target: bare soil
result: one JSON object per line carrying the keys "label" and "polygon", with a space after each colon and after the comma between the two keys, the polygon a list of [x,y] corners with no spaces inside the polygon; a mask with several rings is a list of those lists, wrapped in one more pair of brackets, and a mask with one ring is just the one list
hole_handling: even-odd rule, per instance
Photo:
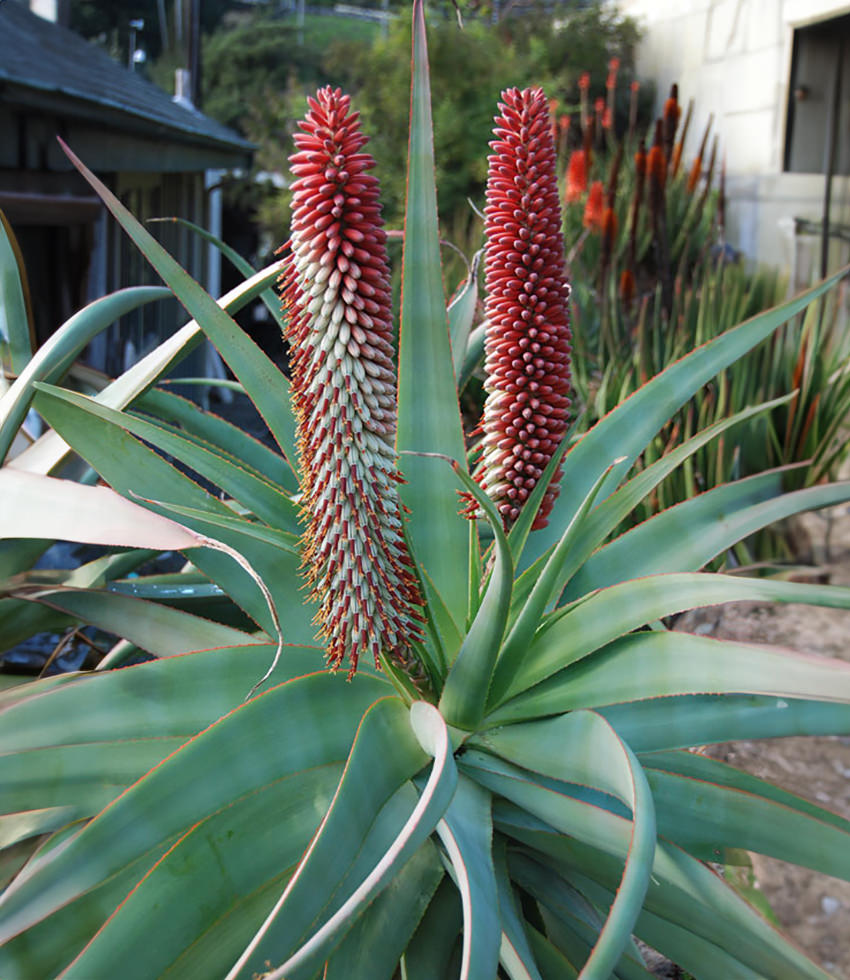
{"label": "bare soil", "polygon": [[[767,857],[752,855],[757,884],[769,902],[786,934],[837,980],[850,980],[850,883]],[[707,753],[797,794],[850,820],[850,732],[843,736],[774,739],[731,743],[709,747]],[[676,628],[722,638],[774,644],[803,652],[850,660],[850,611],[795,605],[739,603],[693,611],[680,619]],[[794,529],[808,538],[812,558],[833,584],[850,585],[850,508],[834,508],[827,523],[821,515],[804,515]]]}

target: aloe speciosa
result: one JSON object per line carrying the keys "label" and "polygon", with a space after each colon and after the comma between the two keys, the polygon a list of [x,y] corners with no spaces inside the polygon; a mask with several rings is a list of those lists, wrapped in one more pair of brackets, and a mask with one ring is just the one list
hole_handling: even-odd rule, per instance
{"label": "aloe speciosa", "polygon": [[[94,672],[4,685],[0,717],[4,894],[0,903],[2,977],[217,977],[592,978],[648,976],[635,936],[700,977],[826,977],[716,873],[736,848],[748,848],[848,878],[850,824],[829,812],[689,749],[712,741],[850,730],[850,668],[844,663],[668,631],[664,617],[700,605],[755,598],[850,608],[848,589],[701,573],[699,568],[738,539],[785,515],[850,499],[846,483],[783,493],[784,471],[768,472],[698,496],[617,537],[624,518],[688,454],[760,407],[720,421],[637,474],[632,464],[654,434],[694,391],[828,289],[835,279],[716,338],[661,372],[572,445],[566,435],[568,321],[559,230],[549,197],[553,150],[541,92],[505,92],[494,137],[488,196],[488,402],[482,453],[468,463],[455,386],[451,338],[468,336],[470,302],[446,308],[440,272],[424,10],[414,3],[411,124],[398,379],[389,345],[388,282],[371,160],[344,95],[323,89],[305,117],[298,155],[291,243],[281,264],[252,280],[257,289],[283,271],[286,329],[293,346],[292,399],[282,374],[78,160],[76,164],[194,319],[134,376],[89,399],[34,373],[17,387],[54,430],[0,473],[2,537],[72,539],[125,548],[185,551],[183,607],[168,604],[182,579],[37,582],[23,573],[2,583],[9,602],[36,604],[124,638]],[[200,331],[213,341],[265,419],[282,452],[271,452],[146,388]],[[49,465],[71,446],[108,487],[57,479]],[[148,663],[112,670],[135,647],[155,655]],[[324,668],[323,655],[351,664],[350,676]],[[220,496],[203,491],[186,470],[217,484]],[[212,598],[235,614],[213,616]]]}

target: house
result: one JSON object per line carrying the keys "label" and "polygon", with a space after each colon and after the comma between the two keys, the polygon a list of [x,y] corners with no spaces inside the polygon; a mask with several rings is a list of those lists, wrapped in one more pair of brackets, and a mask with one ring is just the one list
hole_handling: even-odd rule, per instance
{"label": "house", "polygon": [[665,97],[672,82],[678,82],[682,101],[694,98],[695,108],[685,153],[693,157],[710,114],[727,162],[729,240],[752,260],[774,264],[792,272],[793,285],[803,286],[820,274],[822,264],[831,270],[850,261],[850,4],[845,0],[617,0],[621,12],[634,16],[645,31],[638,53],[638,71],[657,81],[659,100]]}
{"label": "house", "polygon": [[[124,286],[159,281],[65,157],[55,137],[60,136],[140,219],[177,215],[214,230],[221,222],[220,176],[226,171],[250,165],[252,146],[236,134],[198,111],[184,98],[173,98],[68,29],[38,15],[22,0],[0,0],[0,207],[8,219],[21,247],[33,297],[36,339],[40,343],[84,303]],[[152,304],[124,318],[88,347],[88,364],[114,375],[186,320],[175,302]],[[178,225],[150,226],[162,242],[195,277],[216,295],[219,291],[219,252]],[[31,0],[42,12],[52,6],[44,0]]]}

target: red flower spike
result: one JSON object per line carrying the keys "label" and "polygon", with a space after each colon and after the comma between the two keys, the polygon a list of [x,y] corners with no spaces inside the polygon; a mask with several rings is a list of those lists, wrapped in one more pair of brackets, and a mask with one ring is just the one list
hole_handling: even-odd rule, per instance
{"label": "red flower spike", "polygon": [[[496,124],[498,139],[492,142],[487,185],[486,230],[486,398],[482,423],[482,454],[474,477],[494,502],[507,528],[513,523],[566,433],[569,406],[570,372],[569,287],[565,278],[565,261],[555,163],[546,98],[541,88],[504,91]],[[558,493],[559,468],[548,487],[533,527],[544,528]],[[466,513],[476,512],[472,504]]]}
{"label": "red flower spike", "polygon": [[395,459],[396,399],[390,303],[390,279],[376,178],[368,172],[374,165],[347,96],[327,86],[309,100],[309,110],[294,138],[298,152],[289,158],[293,175],[290,252],[281,279],[283,307],[288,319],[286,335],[291,347],[292,397],[302,475],[302,516],[306,521],[302,562],[312,599],[320,603],[316,621],[332,669],[348,659],[352,676],[362,654],[370,654],[377,665],[381,651],[400,657],[420,634],[418,605],[422,605],[404,540]]}
{"label": "red flower spike", "polygon": [[588,183],[588,171],[586,154],[583,149],[573,150],[569,160],[566,181],[565,203],[573,203],[581,198],[587,189]]}
{"label": "red flower spike", "polygon": [[604,205],[605,196],[603,182],[597,180],[592,183],[589,192],[583,218],[583,226],[592,230],[601,230],[603,221]]}

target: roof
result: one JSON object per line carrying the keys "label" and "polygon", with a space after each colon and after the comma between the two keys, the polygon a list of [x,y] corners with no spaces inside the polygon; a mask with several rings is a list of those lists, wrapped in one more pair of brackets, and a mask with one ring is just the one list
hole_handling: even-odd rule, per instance
{"label": "roof", "polygon": [[104,115],[121,127],[153,132],[160,137],[170,135],[176,139],[244,154],[254,147],[232,130],[194,109],[173,101],[169,95],[139,75],[117,63],[102,50],[73,32],[34,14],[23,3],[0,1],[0,99],[4,83],[62,98],[66,108],[73,103],[89,117]]}

